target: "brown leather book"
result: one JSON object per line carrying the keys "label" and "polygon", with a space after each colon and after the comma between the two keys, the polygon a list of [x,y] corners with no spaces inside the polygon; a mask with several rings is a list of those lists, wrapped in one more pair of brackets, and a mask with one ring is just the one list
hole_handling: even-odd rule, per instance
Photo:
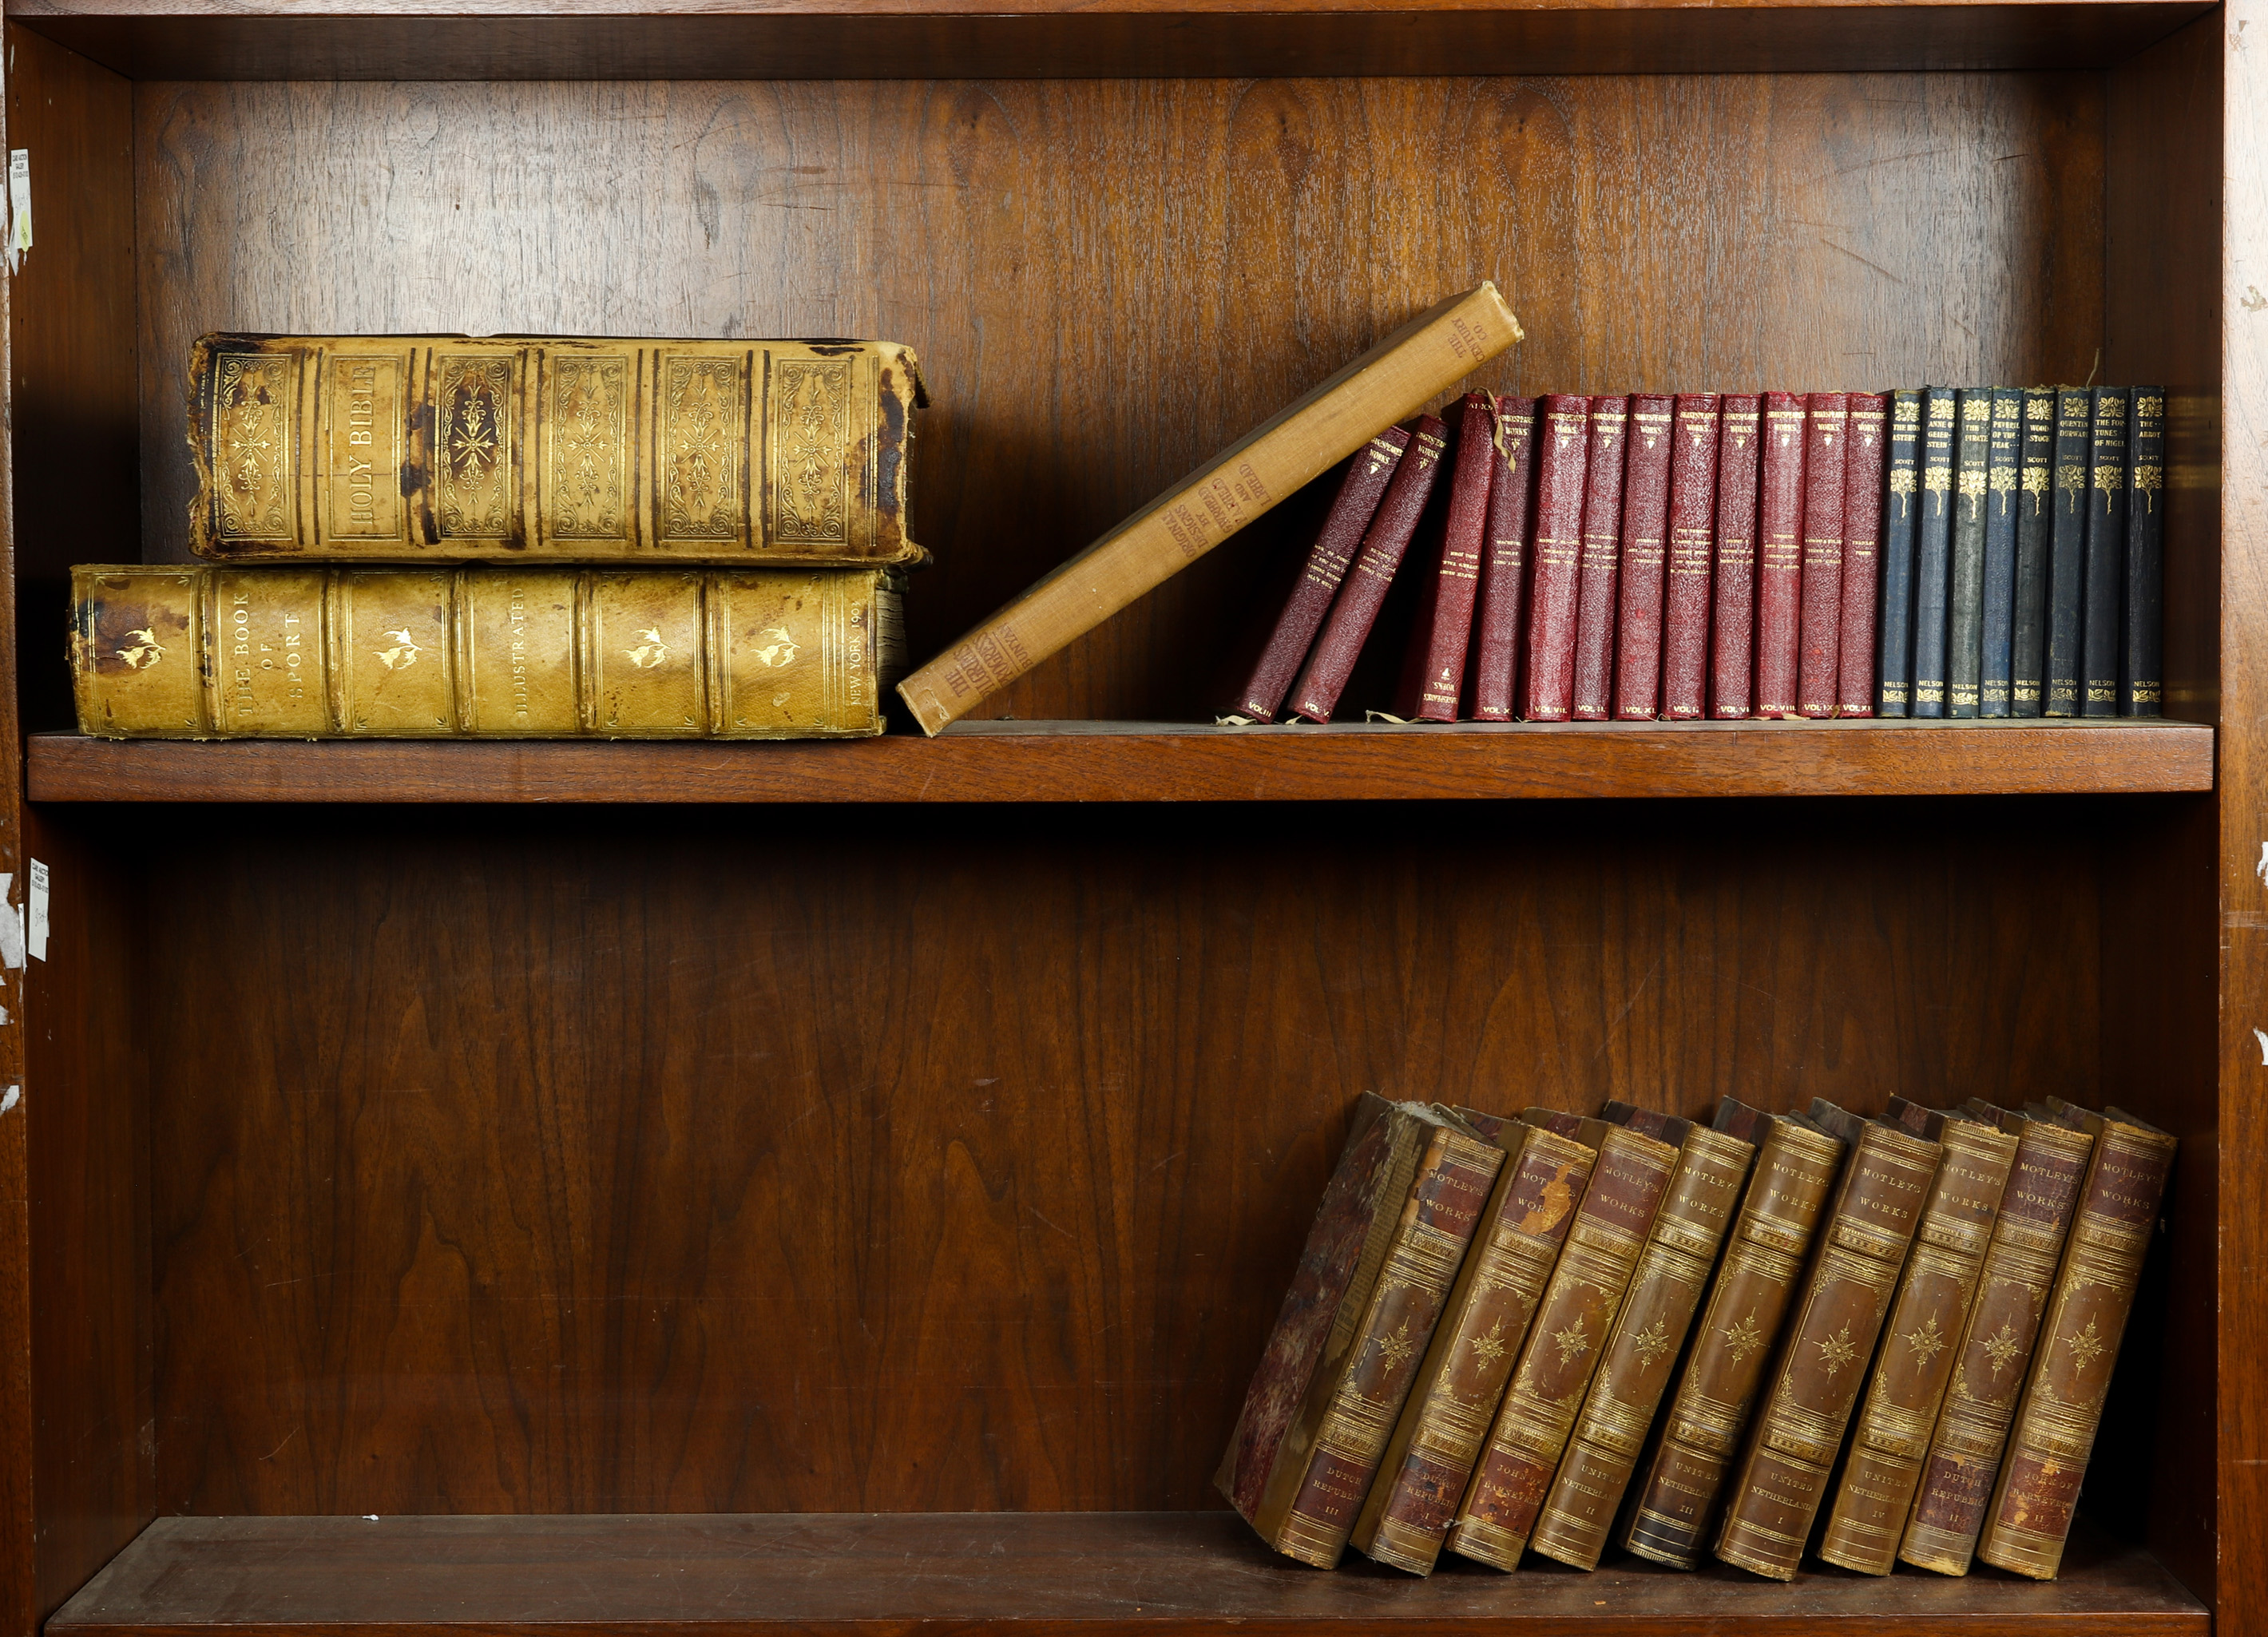
{"label": "brown leather book", "polygon": [[1731,1464],[1738,1454],[1757,1392],[1797,1289],[1818,1223],[1844,1167],[1845,1143],[1801,1116],[1770,1116],[1750,1184],[1710,1292],[1695,1343],[1654,1449],[1642,1466],[1624,1544],[1638,1556],[1687,1570],[1695,1567],[1706,1546]]}
{"label": "brown leather book", "polygon": [[493,568],[323,569],[93,565],[74,568],[70,660],[81,732],[112,738],[765,738],[872,736],[884,731],[880,701],[902,655],[898,570],[658,571]]}
{"label": "brown leather book", "polygon": [[193,550],[226,560],[586,561],[630,559],[792,567],[902,563],[923,555],[905,534],[907,446],[913,411],[926,401],[914,353],[895,343],[210,335],[199,341],[189,361],[189,439],[200,483],[189,519]]}
{"label": "brown leather book", "polygon": [[1447,1544],[1459,1553],[1507,1571],[1516,1568],[1557,1466],[1677,1161],[1679,1147],[1610,1124],[1599,1131],[1598,1161],[1537,1314]]}
{"label": "brown leather book", "polygon": [[1799,1564],[1938,1167],[1941,1120],[1933,1115],[1921,1133],[1880,1121],[1859,1121],[1832,1105],[1815,1101],[1809,1116],[1851,1144],[1852,1151],[1836,1208],[1830,1214],[1795,1321],[1774,1362],[1771,1383],[1730,1487],[1715,1554],[1728,1563],[1772,1579],[1791,1580]]}
{"label": "brown leather book", "polygon": [[1944,1400],[1917,1483],[1917,1495],[1898,1556],[1910,1564],[1950,1574],[1965,1574],[1970,1566],[2015,1410],[2095,1139],[2085,1130],[1970,1102],[1971,1111],[1989,1114],[2018,1140],[2012,1171]]}
{"label": "brown leather book", "polygon": [[1672,1178],[1552,1484],[1529,1543],[1539,1554],[1587,1570],[1596,1567],[1731,1223],[1768,1120],[1761,1112],[1727,1098],[1720,1102],[1712,1126],[1688,1129]]}
{"label": "brown leather book", "polygon": [[1458,1275],[1351,1538],[1354,1546],[1376,1560],[1421,1575],[1431,1572],[1441,1547],[1596,1159],[1594,1149],[1555,1132],[1517,1121],[1481,1127],[1507,1155],[1472,1247]]}
{"label": "brown leather book", "polygon": [[[1951,1375],[2017,1149],[2018,1139],[1976,1115],[1956,1110],[1942,1123],[1940,1162],[1867,1385],[1818,1555],[1827,1562],[1867,1574],[1888,1574],[1894,1564],[1947,1384]],[[1889,1112],[1895,1124],[1903,1111],[1899,1098]]]}
{"label": "brown leather book", "polygon": [[1215,1482],[1269,1545],[1298,1560],[1328,1569],[1338,1560],[1505,1155],[1453,1113],[1429,1104],[1392,1103],[1366,1092],[1358,1102],[1354,1123]]}
{"label": "brown leather book", "polygon": [[2051,1103],[2058,1115],[2076,1118],[2095,1139],[2094,1152],[1976,1556],[1984,1562],[2042,1581],[2055,1578],[2141,1270],[2176,1148],[2176,1139],[2112,1106],[2098,1116],[2058,1102]]}

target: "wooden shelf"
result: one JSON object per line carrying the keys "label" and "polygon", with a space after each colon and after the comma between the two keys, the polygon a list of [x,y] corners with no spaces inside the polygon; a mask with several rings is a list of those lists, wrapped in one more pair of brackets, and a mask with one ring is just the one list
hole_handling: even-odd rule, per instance
{"label": "wooden shelf", "polygon": [[615,1629],[893,1633],[943,1626],[959,1632],[1189,1633],[1403,1630],[1440,1637],[1524,1630],[1691,1633],[1730,1620],[1752,1637],[1933,1632],[1999,1636],[2075,1620],[2090,1637],[2205,1637],[2210,1618],[2146,1552],[2079,1536],[2058,1581],[2040,1585],[1986,1569],[1958,1580],[1906,1570],[1881,1580],[1822,1569],[1780,1586],[1719,1566],[1690,1575],[1626,1560],[1587,1574],[1542,1566],[1509,1577],[1455,1561],[1421,1582],[1355,1559],[1328,1576],[1271,1555],[1228,1513],[752,1515],[607,1515],[491,1517],[160,1517],[48,1622],[48,1637],[154,1637],[191,1631],[289,1629],[298,1637],[438,1628],[527,1633]]}

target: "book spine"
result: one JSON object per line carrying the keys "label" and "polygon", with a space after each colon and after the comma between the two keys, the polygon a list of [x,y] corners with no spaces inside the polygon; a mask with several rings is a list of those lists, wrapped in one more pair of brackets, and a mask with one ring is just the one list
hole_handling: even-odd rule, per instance
{"label": "book spine", "polygon": [[1804,501],[1805,408],[1800,395],[1770,392],[1764,396],[1764,430],[1758,515],[1754,713],[1762,718],[1789,718],[1796,715],[1797,655]]}
{"label": "book spine", "polygon": [[1542,400],[1534,541],[1528,601],[1528,638],[1521,715],[1528,720],[1568,720],[1574,683],[1575,638],[1588,458],[1589,399],[1581,396],[1554,395]]}
{"label": "book spine", "polygon": [[1977,718],[1980,703],[1984,571],[1984,522],[1988,508],[1992,395],[1990,388],[1962,388],[1956,393],[1956,430],[1954,461],[1954,505],[1950,545],[1946,669],[1946,717],[1965,719]]}
{"label": "book spine", "polygon": [[2013,646],[2016,571],[2017,511],[2022,438],[2021,395],[2014,389],[1995,388],[1991,392],[1984,535],[1978,717],[2002,719],[2012,714]]}
{"label": "book spine", "polygon": [[1850,1177],[1826,1230],[1797,1319],[1778,1356],[1772,1385],[1729,1490],[1728,1509],[1714,1550],[1719,1559],[1771,1579],[1792,1579],[1819,1505],[1937,1165],[1940,1145],[1875,1122],[1859,1137],[1850,1163]]}
{"label": "book spine", "polygon": [[1756,586],[1756,528],[1763,432],[1760,397],[1749,395],[1728,395],[1722,398],[1711,622],[1710,716],[1721,720],[1750,717],[1753,708],[1753,654]]}
{"label": "book spine", "polygon": [[1719,396],[1710,395],[1681,395],[1675,399],[1669,492],[1668,573],[1663,616],[1661,713],[1667,719],[1697,719],[1705,714],[1711,584],[1719,424]]}
{"label": "book spine", "polygon": [[1918,523],[1921,394],[1901,390],[1891,393],[1883,517],[1875,711],[1879,717],[1907,717],[1911,704],[1916,527]]}
{"label": "book spine", "polygon": [[1697,1567],[1731,1463],[1738,1453],[1757,1390],[1793,1298],[1821,1215],[1843,1164],[1843,1145],[1828,1134],[1786,1118],[1775,1119],[1760,1154],[1656,1448],[1640,1472],[1624,1545],[1638,1556],[1687,1570]]}
{"label": "book spine", "polygon": [[1921,495],[1916,529],[1912,628],[1912,700],[1910,714],[1916,719],[1940,719],[1947,714],[1948,645],[1956,408],[1954,389],[1932,387],[1924,390],[1921,438]]}
{"label": "book spine", "polygon": [[2089,419],[2088,502],[2084,548],[2080,716],[2109,717],[2117,714],[2117,682],[2121,645],[2128,483],[2128,397],[2124,388],[2101,387],[2092,389]]}
{"label": "book spine", "polygon": [[1576,720],[1605,720],[1609,715],[1627,436],[1631,400],[1609,396],[1591,401],[1577,609],[1571,717]]}
{"label": "book spine", "polygon": [[1880,588],[1880,546],[1882,523],[1889,395],[1858,394],[1851,395],[1845,493],[1842,626],[1839,640],[1836,714],[1856,719],[1873,715],[1878,674],[1875,657]]}
{"label": "book spine", "polygon": [[1515,688],[1535,478],[1535,400],[1506,396],[1498,400],[1496,464],[1490,489],[1485,549],[1476,615],[1471,675],[1468,680],[1471,719],[1487,721],[1513,720],[1518,702]]}
{"label": "book spine", "polygon": [[2052,513],[2051,517],[2045,716],[2054,718],[2080,714],[2087,527],[2089,492],[2090,400],[2084,389],[2058,388],[2056,393]]}
{"label": "book spine", "polygon": [[1811,719],[1832,718],[1837,712],[1844,589],[1849,440],[1847,394],[1813,394],[1807,401],[1803,531],[1800,561],[1796,697],[1798,713]]}
{"label": "book spine", "polygon": [[1985,1563],[2036,1579],[2054,1579],[2061,1555],[2175,1151],[2172,1138],[2118,1122],[2104,1121],[2087,1178],[1976,1555]]}
{"label": "book spine", "polygon": [[1397,425],[1373,439],[1348,464],[1328,515],[1250,675],[1229,710],[1256,722],[1272,721],[1311,647],[1408,445],[1410,433]]}
{"label": "book spine", "polygon": [[1380,427],[1403,419],[1522,337],[1518,323],[1492,284],[1484,283],[1418,317],[1162,494],[990,616],[900,684],[899,690],[924,733],[932,734],[1139,597],[1304,485],[1353,454]]}
{"label": "book spine", "polygon": [[1448,498],[1437,564],[1431,583],[1421,588],[1425,601],[1410,641],[1394,712],[1407,720],[1446,722],[1455,721],[1470,637],[1489,509],[1489,496],[1498,456],[1493,395],[1472,392],[1459,405]]}
{"label": "book spine", "polygon": [[1942,1136],[1943,1154],[1857,1418],[1856,1428],[1818,1553],[1827,1562],[1872,1575],[1891,1573],[1945,1390],[1957,1358],[1954,1345],[1963,1330],[2017,1149],[2017,1139],[1979,1121],[1948,1120]]}
{"label": "book spine", "polygon": [[1678,1158],[1678,1149],[1616,1126],[1604,1134],[1591,1179],[1447,1540],[1450,1550],[1506,1571],[1516,1568],[1600,1357],[1600,1346],[1616,1317]]}
{"label": "book spine", "polygon": [[1447,424],[1427,415],[1416,422],[1408,449],[1394,473],[1352,564],[1292,689],[1289,705],[1292,714],[1316,723],[1328,722],[1350,677],[1430,500],[1447,446]]}
{"label": "book spine", "polygon": [[2052,514],[2055,394],[2051,388],[2028,388],[2022,395],[2022,438],[2020,450],[2011,667],[2011,713],[2019,718],[2042,717],[2046,701],[2046,657],[2050,542]]}
{"label": "book spine", "polygon": [[1756,1153],[1753,1145],[1713,1129],[1697,1127],[1690,1132],[1602,1359],[1529,1543],[1542,1555],[1585,1569],[1595,1568],[1712,1270]]}
{"label": "book spine", "polygon": [[2154,717],[2162,714],[2162,574],[2164,437],[2164,390],[2159,387],[2132,388],[2132,425],[2126,526],[2124,642],[2121,653],[2118,709],[2123,716]]}
{"label": "book spine", "polygon": [[1916,1485],[1916,1496],[1898,1555],[1909,1564],[1948,1574],[1968,1574],[2013,1418],[2094,1144],[2092,1136],[2051,1121],[2025,1121],[2002,1207],[1955,1356],[1952,1375]]}
{"label": "book spine", "polygon": [[1620,586],[1615,619],[1612,689],[1616,719],[1648,720],[1660,714],[1665,581],[1668,569],[1674,401],[1667,396],[1632,396],[1624,487]]}
{"label": "book spine", "polygon": [[81,732],[101,737],[241,738],[750,738],[867,736],[879,734],[899,594],[895,570],[648,571],[443,567],[379,570],[216,566],[202,570],[95,565],[74,569],[71,661]]}

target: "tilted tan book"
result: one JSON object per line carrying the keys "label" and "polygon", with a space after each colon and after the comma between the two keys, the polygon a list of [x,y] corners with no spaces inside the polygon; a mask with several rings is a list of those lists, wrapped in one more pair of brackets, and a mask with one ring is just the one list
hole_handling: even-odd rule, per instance
{"label": "tilted tan book", "polygon": [[791,566],[898,564],[921,556],[906,535],[906,454],[913,410],[926,401],[913,352],[892,342],[703,341],[422,336],[314,336],[210,335],[191,353],[188,431],[199,488],[189,514],[191,547],[201,556],[231,561],[655,561]]}
{"label": "tilted tan book", "polygon": [[108,738],[762,738],[872,736],[883,731],[880,698],[901,650],[895,569],[755,571],[444,568],[348,570],[92,565],[74,568],[70,660],[80,731]]}
{"label": "tilted tan book", "polygon": [[1521,328],[1493,284],[1485,283],[1431,308],[1206,463],[1030,587],[905,680],[899,689],[925,733],[933,734],[1152,589],[1522,337]]}

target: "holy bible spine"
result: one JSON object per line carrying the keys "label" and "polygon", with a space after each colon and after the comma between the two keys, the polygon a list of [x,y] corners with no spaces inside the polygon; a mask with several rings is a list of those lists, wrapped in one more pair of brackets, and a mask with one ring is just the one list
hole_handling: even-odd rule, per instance
{"label": "holy bible spine", "polygon": [[1507,1125],[1500,1139],[1507,1154],[1471,1250],[1460,1272],[1353,1532],[1352,1545],[1375,1560],[1420,1575],[1431,1573],[1451,1523],[1596,1159],[1594,1149],[1550,1131],[1523,1124]]}
{"label": "holy bible spine", "polygon": [[70,658],[80,731],[111,738],[762,738],[872,736],[884,731],[880,700],[902,645],[896,570],[649,571],[494,568],[316,569],[93,565],[74,568]]}
{"label": "holy bible spine", "polygon": [[791,567],[898,563],[921,556],[906,532],[907,446],[913,411],[926,402],[914,353],[893,343],[210,335],[190,356],[188,430],[199,487],[188,517],[193,550],[223,560],[593,562],[628,559]]}
{"label": "holy bible spine", "polygon": [[1351,455],[1381,428],[1407,417],[1478,366],[1523,338],[1517,321],[1492,284],[1484,283],[1419,316],[1171,488],[1002,608],[902,682],[899,689],[924,732],[932,734],[1160,584],[1302,486]]}

